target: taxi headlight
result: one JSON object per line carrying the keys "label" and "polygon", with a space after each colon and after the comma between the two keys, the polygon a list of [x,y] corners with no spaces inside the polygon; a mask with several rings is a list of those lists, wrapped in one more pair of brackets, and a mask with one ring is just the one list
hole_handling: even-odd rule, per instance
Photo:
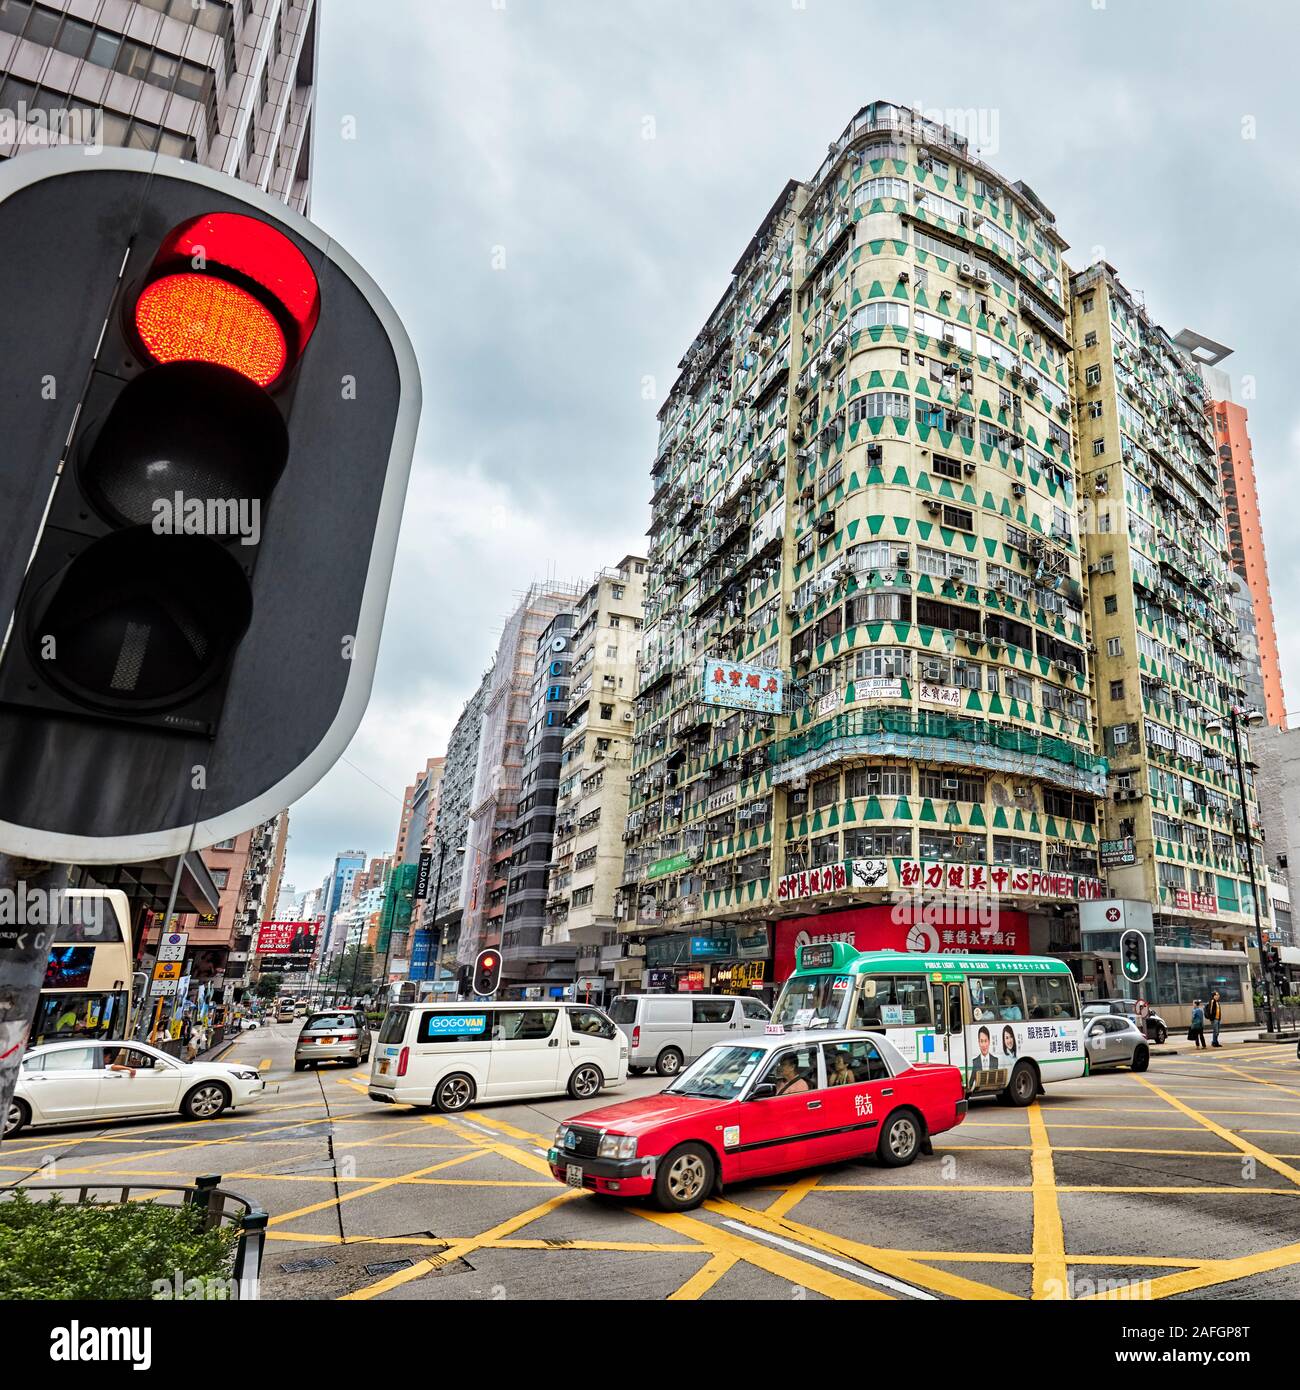
{"label": "taxi headlight", "polygon": [[608,1134],[601,1137],[599,1142],[598,1157],[625,1160],[634,1159],[637,1153],[637,1139],[633,1136],[624,1136]]}
{"label": "taxi headlight", "polygon": [[569,1142],[571,1133],[567,1125],[562,1123],[557,1128],[554,1143],[557,1148],[562,1149],[570,1146]]}

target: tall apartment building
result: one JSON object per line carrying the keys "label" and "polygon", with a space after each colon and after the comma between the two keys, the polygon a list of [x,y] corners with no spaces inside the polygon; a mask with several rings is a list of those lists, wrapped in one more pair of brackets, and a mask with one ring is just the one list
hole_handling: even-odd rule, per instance
{"label": "tall apartment building", "polygon": [[549,582],[533,584],[507,621],[499,643],[483,705],[482,727],[467,827],[464,893],[457,951],[460,966],[468,965],[482,948],[501,945],[515,822],[519,806],[524,747],[539,638],[556,614],[570,610],[580,591],[572,585]]}
{"label": "tall apartment building", "polygon": [[[492,671],[485,672],[474,694],[466,702],[449,738],[440,786],[439,803],[430,846],[435,860],[428,897],[420,914],[420,930],[430,937],[433,958],[451,965],[456,961],[462,910],[465,902],[469,875],[468,856],[457,855],[456,848],[466,843],[482,733],[483,712],[492,682]],[[413,978],[432,978],[415,972],[413,962]],[[439,861],[442,869],[439,885]]]}
{"label": "tall apartment building", "polygon": [[[1241,980],[1254,917],[1231,734],[1205,728],[1245,702],[1242,662],[1232,604],[1235,581],[1209,397],[1195,362],[1149,315],[1108,264],[1099,263],[1072,277],[1082,495],[1093,503],[1097,519],[1087,536],[1097,704],[1111,793],[1103,811],[1107,843],[1115,855],[1106,873],[1111,893],[1152,903],[1161,1002],[1185,1005],[1219,987],[1230,1017],[1253,1017]],[[1265,882],[1258,846],[1259,819],[1247,736],[1244,731],[1249,823],[1260,884]]]}
{"label": "tall apartment building", "polygon": [[441,781],[445,758],[431,758],[404,792],[394,857],[397,862],[418,858],[418,852],[426,827],[433,826],[429,816],[431,793],[433,797],[433,808],[436,815],[437,789]]}
{"label": "tall apartment building", "polygon": [[347,851],[336,855],[333,865],[321,886],[319,900],[322,923],[322,956],[333,956],[339,954],[346,944],[344,934],[334,930],[334,919],[339,908],[351,899],[352,880],[365,866],[365,856],[363,851]]}
{"label": "tall apartment building", "polygon": [[0,0],[0,159],[53,143],[92,143],[147,150],[190,160],[247,181],[301,212],[308,212],[312,159],[313,94],[317,45],[316,0],[40,0]]}
{"label": "tall apartment building", "polygon": [[542,631],[536,646],[520,772],[517,810],[508,843],[502,939],[503,988],[510,994],[524,985],[572,981],[574,948],[543,945],[548,871],[555,831],[557,793],[571,678],[574,612],[558,612]]}
{"label": "tall apartment building", "polygon": [[[670,988],[758,978],[745,963],[769,958],[784,975],[801,932],[841,936],[859,946],[978,944],[996,949],[1077,950],[1076,902],[1100,895],[1096,825],[1106,770],[1093,736],[1082,550],[1077,529],[1070,379],[1072,341],[1061,237],[1040,198],[977,159],[961,137],[902,108],[876,102],[857,113],[810,180],[787,183],[736,263],[731,282],[684,356],[664,408],[652,477],[652,535],[627,831],[628,930],[661,933],[647,943],[648,982]],[[997,921],[972,928],[965,911],[993,886]],[[893,900],[928,887],[945,896],[932,914]]]}
{"label": "tall apartment building", "polygon": [[605,975],[611,987],[625,980],[640,983],[641,963],[618,939],[620,896],[640,642],[643,627],[646,559],[631,554],[597,575],[575,608],[568,706],[564,725],[544,943],[553,948],[567,942],[577,943],[576,975],[591,977]]}

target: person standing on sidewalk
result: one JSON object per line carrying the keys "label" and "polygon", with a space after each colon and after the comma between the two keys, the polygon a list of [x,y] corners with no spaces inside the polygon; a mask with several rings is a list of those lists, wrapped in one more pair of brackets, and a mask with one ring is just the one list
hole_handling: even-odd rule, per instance
{"label": "person standing on sidewalk", "polygon": [[1194,999],[1188,1034],[1188,1039],[1194,1043],[1198,1049],[1204,1049],[1206,1045],[1204,1035],[1205,1014],[1199,999]]}
{"label": "person standing on sidewalk", "polygon": [[1219,993],[1216,989],[1211,995],[1206,1010],[1206,1014],[1211,1024],[1212,1034],[1211,1045],[1216,1048],[1220,1047],[1220,1033],[1222,1018],[1222,1010]]}

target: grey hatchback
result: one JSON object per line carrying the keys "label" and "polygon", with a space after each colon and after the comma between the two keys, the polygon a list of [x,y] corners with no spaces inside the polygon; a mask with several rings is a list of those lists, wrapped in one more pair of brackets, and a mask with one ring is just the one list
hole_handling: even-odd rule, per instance
{"label": "grey hatchback", "polygon": [[364,1013],[350,1008],[312,1012],[306,1019],[295,1046],[294,1059],[295,1072],[324,1061],[339,1061],[348,1066],[355,1066],[370,1058],[371,1039]]}
{"label": "grey hatchback", "polygon": [[1150,1058],[1148,1043],[1131,1017],[1111,1014],[1096,1014],[1085,1018],[1085,1038],[1086,1054],[1090,1070],[1095,1071],[1104,1067],[1125,1065],[1135,1072],[1147,1071]]}

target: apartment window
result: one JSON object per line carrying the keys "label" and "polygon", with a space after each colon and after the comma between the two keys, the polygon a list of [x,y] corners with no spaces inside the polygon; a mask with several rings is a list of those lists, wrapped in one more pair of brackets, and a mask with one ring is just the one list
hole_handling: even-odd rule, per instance
{"label": "apartment window", "polygon": [[1018,837],[994,835],[992,841],[992,862],[1020,867],[1041,868],[1041,842]]}
{"label": "apartment window", "polygon": [[910,828],[886,830],[864,830],[845,832],[845,858],[897,856],[911,857],[913,836]]}
{"label": "apartment window", "polygon": [[223,889],[227,887],[229,876],[229,869],[225,868],[218,868],[209,870],[215,887],[219,889]]}
{"label": "apartment window", "polygon": [[969,802],[983,802],[985,793],[985,780],[982,776],[962,775],[946,770],[922,770],[919,775],[919,795],[933,799]]}
{"label": "apartment window", "polygon": [[935,475],[959,481],[963,476],[963,467],[959,461],[935,454],[930,461],[929,471]]}
{"label": "apartment window", "polygon": [[812,804],[814,809],[821,809],[831,805],[838,799],[838,777],[831,777],[814,783],[812,789]]}
{"label": "apartment window", "polygon": [[910,412],[910,401],[908,395],[898,392],[880,391],[867,393],[849,404],[849,420],[851,424],[866,419],[891,417],[907,419]]}
{"label": "apartment window", "polygon": [[215,844],[212,848],[216,850],[234,850],[236,842],[233,837]]}
{"label": "apartment window", "polygon": [[907,765],[883,765],[854,769],[846,774],[845,796],[850,799],[877,796],[897,797],[911,795],[911,771]]}
{"label": "apartment window", "polygon": [[945,503],[942,509],[942,523],[945,527],[969,532],[973,531],[973,513],[969,510],[953,506]]}
{"label": "apartment window", "polygon": [[911,676],[910,649],[894,647],[876,647],[858,651],[855,655],[855,679],[884,678],[906,678]]}
{"label": "apartment window", "polygon": [[614,712],[614,708],[613,704],[608,704],[602,703],[600,707],[601,714],[601,718],[607,720],[613,718]]}
{"label": "apartment window", "polygon": [[984,854],[984,841],[982,836],[977,838],[968,834],[962,835],[934,830],[923,827],[919,832],[919,857],[923,859],[964,862],[982,859]]}
{"label": "apartment window", "polygon": [[1094,364],[1085,371],[1082,378],[1087,382],[1089,386],[1101,386],[1101,368],[1099,364]]}
{"label": "apartment window", "polygon": [[1112,615],[1118,613],[1118,599],[1117,595],[1107,595],[1104,599],[1104,613]]}
{"label": "apartment window", "polygon": [[1102,418],[1104,411],[1104,406],[1102,401],[1090,401],[1087,406],[1089,418],[1098,419]]}
{"label": "apartment window", "polygon": [[1112,680],[1109,684],[1109,693],[1110,699],[1115,701],[1122,700],[1125,694],[1125,685],[1123,680]]}
{"label": "apartment window", "polygon": [[840,858],[839,833],[817,837],[812,842],[812,856],[811,861],[814,866],[824,866],[835,862]]}
{"label": "apartment window", "polygon": [[1104,453],[1106,447],[1104,437],[1098,437],[1092,441],[1092,452],[1095,457],[1100,456]]}
{"label": "apartment window", "polygon": [[1082,312],[1087,313],[1091,313],[1094,308],[1094,295],[1089,294],[1082,297],[1080,301]]}
{"label": "apartment window", "polygon": [[1095,330],[1090,330],[1085,334],[1084,343],[1084,347],[1089,348],[1097,346],[1097,334]]}
{"label": "apartment window", "polygon": [[1106,647],[1106,651],[1109,656],[1117,657],[1122,655],[1122,640],[1118,637],[1107,638]]}
{"label": "apartment window", "polygon": [[1109,553],[1100,557],[1097,567],[1099,573],[1107,574],[1115,572],[1115,562],[1113,553]]}

